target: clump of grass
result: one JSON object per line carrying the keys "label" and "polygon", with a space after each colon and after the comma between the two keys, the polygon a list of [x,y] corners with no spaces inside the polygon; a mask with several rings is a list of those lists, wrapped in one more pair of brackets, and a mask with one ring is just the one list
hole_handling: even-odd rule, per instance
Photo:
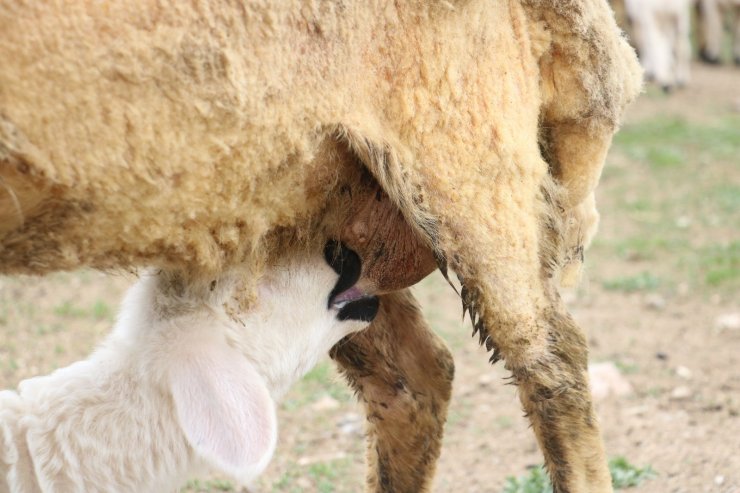
{"label": "clump of grass", "polygon": [[722,211],[728,213],[735,213],[740,211],[740,186],[735,185],[728,183],[722,183],[714,188],[711,192],[711,197],[715,200]]}
{"label": "clump of grass", "polygon": [[[656,476],[655,472],[650,465],[640,468],[630,463],[622,456],[613,457],[609,462],[609,468],[612,479],[612,484],[615,489],[622,489],[634,487],[639,485],[643,482]],[[538,466],[531,469],[528,474],[518,478],[514,477],[508,477],[502,493],[552,493],[553,489],[547,473],[542,466]]]}
{"label": "clump of grass", "polygon": [[621,373],[626,374],[635,374],[639,372],[639,368],[637,364],[633,362],[627,362],[619,360],[614,361],[615,366],[619,369]]}
{"label": "clump of grass", "polygon": [[602,282],[603,287],[608,290],[628,292],[632,292],[653,290],[660,286],[661,282],[659,278],[648,272],[644,272],[634,276],[620,277],[608,280]]}
{"label": "clump of grass", "polygon": [[735,156],[740,149],[740,139],[737,139],[737,116],[720,120],[711,124],[703,124],[687,121],[681,118],[659,118],[625,126],[614,138],[615,147],[623,150],[630,158],[646,162],[654,169],[671,169],[686,162],[686,153],[702,155],[709,154],[705,157],[713,159]]}
{"label": "clump of grass", "polygon": [[59,305],[54,308],[54,314],[59,316],[66,317],[73,317],[78,318],[85,317],[87,313],[84,309],[75,305],[69,301],[66,301]]}
{"label": "clump of grass", "polygon": [[333,493],[335,490],[334,486],[337,479],[343,475],[348,466],[348,461],[343,459],[327,462],[321,462],[310,465],[308,469],[308,475],[314,480],[318,493]]}
{"label": "clump of grass", "polygon": [[301,477],[301,471],[297,468],[294,467],[283,473],[279,479],[272,485],[272,492],[283,492],[288,491],[291,493],[300,493],[303,489],[294,484],[297,479]]}
{"label": "clump of grass", "polygon": [[91,312],[93,317],[97,320],[112,319],[112,310],[108,304],[101,300],[97,300],[92,307]]}
{"label": "clump of grass", "polygon": [[646,159],[651,166],[655,168],[670,168],[679,166],[685,163],[685,156],[677,149],[666,147],[659,147],[657,148],[648,149],[646,153]]}
{"label": "clump of grass", "polygon": [[107,303],[101,300],[97,300],[89,309],[84,308],[76,305],[70,301],[66,301],[55,307],[53,311],[55,315],[63,317],[78,318],[82,318],[91,317],[96,320],[112,320],[113,316],[113,311]]}
{"label": "clump of grass", "polygon": [[725,246],[713,246],[706,248],[701,251],[701,265],[704,272],[705,282],[712,286],[716,286],[728,283],[740,279],[740,240]]}
{"label": "clump of grass", "polygon": [[651,260],[661,255],[668,253],[674,253],[678,249],[684,249],[688,247],[688,243],[685,239],[677,238],[666,238],[665,236],[645,235],[630,237],[620,240],[613,245],[617,253],[623,258],[631,260]]}
{"label": "clump of grass", "polygon": [[313,403],[323,396],[327,394],[339,402],[348,402],[352,399],[352,395],[345,384],[341,380],[332,366],[330,362],[322,361],[317,365],[296,384],[282,403],[283,408],[289,410],[294,410],[306,405]]}
{"label": "clump of grass", "polygon": [[543,467],[539,466],[530,470],[529,474],[516,478],[511,476],[507,478],[503,493],[552,493],[553,489],[548,476]]}
{"label": "clump of grass", "polygon": [[194,479],[187,482],[186,486],[184,487],[184,491],[189,492],[213,492],[211,491],[230,492],[235,491],[234,485],[229,481],[220,479],[216,479],[203,481],[196,479]]}
{"label": "clump of grass", "polygon": [[621,489],[628,488],[640,485],[644,481],[652,478],[657,475],[650,465],[641,468],[637,467],[630,463],[622,456],[612,458],[609,462],[609,468],[612,478],[612,484],[615,489]]}

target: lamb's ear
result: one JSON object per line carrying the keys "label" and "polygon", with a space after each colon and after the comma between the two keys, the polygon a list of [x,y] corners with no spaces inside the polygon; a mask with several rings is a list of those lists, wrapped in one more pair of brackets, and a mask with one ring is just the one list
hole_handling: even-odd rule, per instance
{"label": "lamb's ear", "polygon": [[249,481],[261,472],[269,461],[274,450],[277,432],[275,406],[263,381],[251,364],[223,341],[202,342],[191,350],[183,352],[171,368],[170,379],[171,390],[178,419],[187,439],[198,455],[204,459],[212,466],[240,481]]}

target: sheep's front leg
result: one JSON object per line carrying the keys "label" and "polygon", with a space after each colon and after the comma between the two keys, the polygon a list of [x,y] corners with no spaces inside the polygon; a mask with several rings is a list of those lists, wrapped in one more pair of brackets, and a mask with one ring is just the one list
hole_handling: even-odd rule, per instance
{"label": "sheep's front leg", "polygon": [[404,291],[382,296],[378,316],[369,328],[338,343],[332,350],[331,354],[364,405],[368,419],[367,432],[367,454],[368,468],[367,491],[375,493],[415,493],[429,491],[440,451],[454,371],[452,356],[443,341],[430,330],[410,292]]}

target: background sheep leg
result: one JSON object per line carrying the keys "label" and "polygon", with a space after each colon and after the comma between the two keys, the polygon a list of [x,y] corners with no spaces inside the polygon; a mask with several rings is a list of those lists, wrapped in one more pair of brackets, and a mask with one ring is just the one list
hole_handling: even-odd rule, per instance
{"label": "background sheep leg", "polygon": [[723,24],[719,6],[717,0],[700,0],[699,7],[701,15],[700,18],[700,56],[703,61],[713,64],[720,63],[722,36],[723,38]]}
{"label": "background sheep leg", "polygon": [[338,343],[330,353],[364,405],[368,417],[367,434],[367,458],[368,466],[367,491],[400,493],[429,491],[439,455],[454,371],[451,354],[443,341],[430,330],[415,300],[408,290],[382,296],[379,314],[370,328]]}
{"label": "background sheep leg", "polygon": [[733,47],[732,51],[735,65],[740,66],[740,2],[730,8],[731,12],[730,11],[732,22]]}
{"label": "background sheep leg", "polygon": [[679,86],[684,86],[689,83],[690,75],[691,52],[690,29],[690,19],[689,6],[685,4],[685,8],[681,12],[677,19],[675,46],[676,46],[676,81]]}

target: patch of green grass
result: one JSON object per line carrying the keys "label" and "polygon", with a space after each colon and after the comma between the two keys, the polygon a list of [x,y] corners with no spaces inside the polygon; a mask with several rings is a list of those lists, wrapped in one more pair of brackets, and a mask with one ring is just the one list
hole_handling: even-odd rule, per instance
{"label": "patch of green grass", "polygon": [[644,212],[652,210],[656,207],[655,206],[652,201],[645,197],[641,197],[634,200],[629,201],[625,201],[624,206],[627,210],[638,212]]}
{"label": "patch of green grass", "polygon": [[647,149],[645,158],[649,164],[655,168],[671,168],[683,165],[686,161],[684,154],[678,149],[670,147],[657,147],[653,148]]}
{"label": "patch of green grass", "polygon": [[711,286],[717,286],[731,283],[740,279],[740,241],[736,241],[726,245],[715,245],[702,249],[699,253],[701,268],[703,272],[705,282]]}
{"label": "patch of green grass", "polygon": [[628,292],[632,292],[653,290],[660,286],[661,282],[659,278],[648,272],[643,272],[637,275],[621,277],[606,280],[602,282],[603,287],[608,290]]}
{"label": "patch of green grass", "polygon": [[638,373],[639,369],[638,365],[633,362],[626,362],[619,360],[615,360],[614,365],[618,368],[621,373],[626,375],[630,374],[634,374]]}
{"label": "patch of green grass", "polygon": [[299,469],[291,468],[280,476],[280,477],[272,486],[272,492],[280,492],[301,493],[302,489],[297,485],[292,484],[301,476]]}
{"label": "patch of green grass", "polygon": [[657,475],[650,465],[640,468],[630,463],[622,456],[612,458],[609,462],[609,468],[612,478],[612,484],[615,489],[622,489],[637,486],[648,479],[654,478]]}
{"label": "patch of green grass", "polygon": [[236,491],[234,486],[230,481],[219,479],[207,480],[203,481],[198,479],[194,479],[187,482],[184,488],[184,492],[211,492],[215,491],[224,492],[229,492]]}
{"label": "patch of green grass", "polygon": [[646,395],[656,398],[661,396],[665,391],[666,390],[661,387],[657,386],[655,386],[648,388],[645,392]]}
{"label": "patch of green grass", "polygon": [[[609,462],[609,468],[612,479],[612,484],[615,489],[623,489],[638,486],[644,481],[655,477],[657,475],[650,465],[642,468],[637,467],[627,461],[624,457],[619,456],[612,458]],[[502,493],[552,493],[553,489],[551,483],[547,474],[542,466],[538,466],[531,469],[528,474],[518,477],[508,477]]]}
{"label": "patch of green grass", "polygon": [[92,316],[97,320],[111,319],[113,312],[111,308],[108,304],[101,300],[97,300],[94,304],[91,310]]}
{"label": "patch of green grass", "polygon": [[666,118],[662,117],[624,126],[614,139],[615,148],[624,152],[628,157],[649,164],[654,170],[671,169],[686,163],[686,154],[702,156],[710,159],[730,157],[740,154],[740,139],[737,135],[737,129],[740,124],[740,118],[733,116],[716,121],[711,124],[690,122],[678,117]]}
{"label": "patch of green grass", "polygon": [[113,311],[109,305],[102,300],[98,300],[88,309],[76,305],[70,301],[66,301],[55,307],[54,307],[53,311],[55,315],[63,317],[76,318],[84,318],[91,317],[96,320],[113,320]]}
{"label": "patch of green grass", "polygon": [[666,252],[672,252],[680,248],[687,246],[687,240],[677,240],[673,241],[667,238],[663,235],[659,236],[647,235],[642,235],[623,239],[614,244],[614,248],[621,257],[633,260],[650,260],[655,258],[660,254]]}
{"label": "patch of green grass", "polygon": [[347,402],[351,400],[352,396],[348,386],[338,377],[331,363],[326,361],[322,361],[317,365],[300,381],[296,384],[282,404],[283,408],[289,410],[293,410],[316,401],[325,394],[329,395],[334,399],[340,402]]}
{"label": "patch of green grass", "polygon": [[543,467],[539,466],[531,469],[528,474],[518,478],[511,476],[506,479],[506,483],[504,487],[503,493],[552,493],[553,489],[548,476]]}
{"label": "patch of green grass", "polygon": [[71,301],[66,301],[61,304],[55,307],[53,311],[55,315],[65,317],[83,318],[87,316],[87,311],[84,309],[75,305]]}
{"label": "patch of green grass", "polygon": [[308,474],[312,479],[316,486],[316,490],[320,493],[334,493],[335,489],[334,485],[337,483],[338,478],[342,477],[348,468],[348,460],[344,459],[341,459],[328,462],[321,462],[313,464],[308,467]]}
{"label": "patch of green grass", "polygon": [[740,212],[740,186],[727,183],[723,183],[713,188],[710,192],[710,196],[718,205],[721,211],[728,213],[736,213]]}

